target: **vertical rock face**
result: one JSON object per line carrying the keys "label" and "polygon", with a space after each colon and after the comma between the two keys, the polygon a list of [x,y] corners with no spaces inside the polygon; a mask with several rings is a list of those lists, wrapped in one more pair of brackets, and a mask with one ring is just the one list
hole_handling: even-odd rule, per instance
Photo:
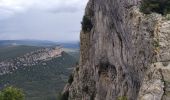
{"label": "vertical rock face", "polygon": [[[158,87],[160,88],[157,93],[153,94],[162,98],[164,91],[164,82],[162,82],[162,76],[161,72],[159,68],[156,69],[154,65],[158,62],[162,62],[169,60],[170,53],[169,42],[168,36],[170,35],[169,31],[166,31],[168,23],[164,23],[161,15],[155,14],[145,15],[139,12],[139,7],[141,0],[90,0],[87,5],[85,13],[85,16],[89,18],[93,26],[90,30],[86,31],[82,30],[80,38],[81,40],[81,52],[79,65],[75,69],[73,73],[73,82],[67,84],[63,92],[64,94],[68,93],[68,99],[71,100],[137,100],[158,100],[156,99],[150,99],[152,97],[144,91],[146,90],[146,83],[153,79],[154,81],[158,80]],[[154,73],[155,77],[147,78],[154,69],[159,72]],[[160,49],[157,45],[157,43],[161,45]],[[161,35],[162,33],[166,33],[166,35]],[[151,91],[155,91],[152,88]],[[147,95],[145,98],[145,94]]]}
{"label": "vertical rock face", "polygon": [[153,61],[151,66],[148,66],[149,70],[148,68],[147,73],[145,73],[145,77],[143,81],[142,86],[141,86],[138,98],[140,100],[170,100],[170,88],[169,90],[170,82],[170,21],[169,21],[162,19],[158,21],[157,27],[154,33],[155,34],[154,41],[155,48],[154,50],[156,53],[155,57],[155,61],[154,62]]}

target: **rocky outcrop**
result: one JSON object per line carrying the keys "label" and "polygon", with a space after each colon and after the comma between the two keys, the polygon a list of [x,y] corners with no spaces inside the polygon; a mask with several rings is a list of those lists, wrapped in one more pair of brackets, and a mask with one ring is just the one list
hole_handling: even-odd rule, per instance
{"label": "rocky outcrop", "polygon": [[[0,75],[2,75],[13,72],[15,70],[21,67],[33,66],[39,64],[40,61],[45,61],[49,60],[53,58],[60,57],[63,51],[64,50],[60,47],[55,47],[57,48],[45,48],[39,49],[35,51],[30,52],[20,57],[18,57],[16,58],[3,61],[0,62]],[[45,65],[45,64],[46,63],[42,64]]]}
{"label": "rocky outcrop", "polygon": [[67,94],[69,100],[138,100],[161,100],[163,97],[163,100],[168,100],[169,86],[169,70],[170,46],[170,40],[169,42],[170,34],[169,21],[160,15],[155,13],[147,15],[144,14],[139,11],[139,8],[141,0],[89,0],[86,8],[85,15],[88,19],[89,18],[93,26],[89,28],[91,30],[82,30],[80,34],[81,43],[80,54],[80,60],[79,64],[75,69],[73,73],[73,81],[67,84],[63,92],[64,95]]}
{"label": "rocky outcrop", "polygon": [[170,48],[170,21],[164,20],[166,19],[162,19],[158,21],[157,27],[154,33],[155,35],[154,42],[156,47],[155,48],[156,55],[155,58],[156,58],[154,62],[152,64],[147,71],[147,72],[143,81],[139,95],[139,100],[169,100],[170,98],[170,92],[169,88],[170,84]]}

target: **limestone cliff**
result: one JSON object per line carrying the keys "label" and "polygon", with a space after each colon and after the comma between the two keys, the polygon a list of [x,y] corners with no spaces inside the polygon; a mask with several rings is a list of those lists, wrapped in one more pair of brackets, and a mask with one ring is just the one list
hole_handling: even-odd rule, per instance
{"label": "limestone cliff", "polygon": [[90,27],[88,28],[85,27],[83,31],[82,29],[80,39],[81,39],[80,58],[79,65],[75,69],[73,73],[73,81],[68,83],[63,91],[63,95],[68,96],[68,100],[138,100],[170,100],[166,98],[168,98],[170,82],[170,77],[168,76],[170,73],[170,63],[169,65],[170,57],[170,21],[167,21],[165,18],[158,14],[154,13],[147,15],[144,14],[139,11],[139,7],[141,3],[141,0],[89,0],[86,9],[84,16],[88,18],[88,24],[90,20]]}

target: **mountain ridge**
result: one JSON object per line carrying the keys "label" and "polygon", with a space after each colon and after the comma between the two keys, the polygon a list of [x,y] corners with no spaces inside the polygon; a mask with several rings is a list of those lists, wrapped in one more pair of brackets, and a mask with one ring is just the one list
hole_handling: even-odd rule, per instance
{"label": "mountain ridge", "polygon": [[1,61],[0,64],[0,75],[6,74],[18,69],[18,67],[22,67],[20,66],[25,67],[30,66],[38,64],[38,62],[46,60],[49,60],[53,58],[60,57],[62,53],[63,52],[64,52],[61,47],[57,47],[53,48],[43,48],[33,51],[27,53],[20,57],[15,58],[6,60],[5,61]]}
{"label": "mountain ridge", "polygon": [[24,45],[29,46],[44,47],[48,47],[59,46],[63,46],[65,48],[77,48],[78,50],[79,46],[79,42],[77,41],[73,41],[61,42],[55,41],[41,40],[0,40],[0,47],[9,46],[17,46]]}

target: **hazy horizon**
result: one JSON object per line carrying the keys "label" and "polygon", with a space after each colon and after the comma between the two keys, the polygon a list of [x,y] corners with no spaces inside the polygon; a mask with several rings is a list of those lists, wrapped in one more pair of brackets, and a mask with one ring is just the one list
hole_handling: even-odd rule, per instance
{"label": "hazy horizon", "polygon": [[0,39],[0,41],[40,41],[53,42],[66,43],[79,43],[81,41],[79,40],[64,40],[66,41],[58,40],[60,41],[56,40],[50,40],[36,39]]}

